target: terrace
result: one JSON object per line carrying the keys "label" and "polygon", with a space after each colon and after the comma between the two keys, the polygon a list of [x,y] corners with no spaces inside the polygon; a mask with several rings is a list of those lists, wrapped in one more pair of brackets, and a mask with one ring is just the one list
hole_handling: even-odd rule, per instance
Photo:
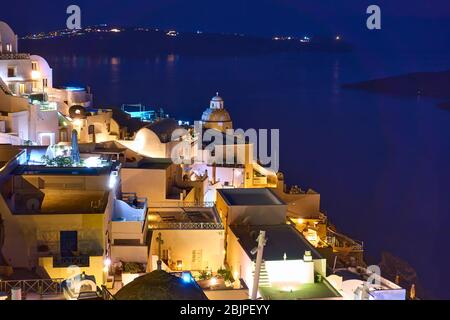
{"label": "terrace", "polygon": [[279,205],[285,205],[270,189],[264,188],[255,188],[253,189],[250,188],[246,189],[219,189],[218,192],[223,198],[229,206],[256,206]]}
{"label": "terrace", "polygon": [[30,54],[26,53],[1,53],[0,56],[0,60],[29,60],[30,58]]}
{"label": "terrace", "polygon": [[7,202],[12,212],[17,215],[52,214],[103,214],[108,200],[109,192],[105,191],[92,191],[62,190],[36,190],[35,192],[31,191],[15,192]]}
{"label": "terrace", "polygon": [[326,279],[323,279],[319,282],[308,284],[298,284],[294,286],[282,287],[278,286],[262,287],[259,288],[259,291],[264,300],[319,300],[323,299],[327,300],[336,299],[342,299],[342,297],[339,293]]}
{"label": "terrace", "polygon": [[202,204],[194,203],[181,203],[180,205],[171,207],[167,204],[162,204],[156,207],[154,203],[149,209],[148,219],[150,229],[158,230],[166,229],[170,230],[185,229],[223,229],[223,225],[216,209],[213,203],[206,203]]}

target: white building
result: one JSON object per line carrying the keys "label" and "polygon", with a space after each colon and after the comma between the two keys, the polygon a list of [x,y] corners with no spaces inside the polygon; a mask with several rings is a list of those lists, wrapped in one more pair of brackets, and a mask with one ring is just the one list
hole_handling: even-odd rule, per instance
{"label": "white building", "polygon": [[45,92],[47,88],[52,88],[52,70],[46,60],[39,56],[26,53],[19,53],[18,46],[17,36],[9,26],[4,22],[0,21],[0,76],[6,84],[11,92],[16,95],[27,95]]}

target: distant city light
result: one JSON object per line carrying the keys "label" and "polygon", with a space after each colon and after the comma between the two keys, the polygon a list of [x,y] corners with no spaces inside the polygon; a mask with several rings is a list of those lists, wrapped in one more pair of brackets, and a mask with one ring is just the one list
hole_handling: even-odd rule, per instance
{"label": "distant city light", "polygon": [[340,35],[336,36],[336,40],[338,40],[338,41],[342,38],[339,36]]}
{"label": "distant city light", "polygon": [[176,37],[178,34],[178,32],[174,30],[171,30],[166,33],[167,36]]}

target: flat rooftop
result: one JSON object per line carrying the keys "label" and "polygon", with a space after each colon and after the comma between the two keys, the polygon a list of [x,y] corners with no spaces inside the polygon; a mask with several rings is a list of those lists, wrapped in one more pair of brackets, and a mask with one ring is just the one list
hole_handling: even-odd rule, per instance
{"label": "flat rooftop", "polygon": [[303,235],[290,225],[284,224],[282,225],[258,226],[247,226],[243,225],[235,226],[230,226],[230,229],[237,238],[243,249],[253,261],[257,257],[251,254],[252,249],[257,245],[257,238],[262,230],[266,231],[267,242],[265,248],[264,247],[263,259],[267,261],[279,261],[284,260],[285,253],[287,260],[299,260],[304,258],[305,251],[311,251],[313,259],[321,259],[322,257],[320,253],[305,239]]}
{"label": "flat rooftop", "polygon": [[236,189],[217,189],[218,192],[226,202],[229,206],[253,206],[276,205],[285,205],[270,189],[266,188],[250,188],[246,189],[242,188]]}
{"label": "flat rooftop", "polygon": [[333,288],[331,284],[330,284],[325,280],[321,282],[310,284],[305,284],[297,285],[287,288],[281,288],[276,286],[268,287],[260,287],[259,290],[262,296],[266,300],[310,300],[325,299],[342,298],[338,291]]}
{"label": "flat rooftop", "polygon": [[29,194],[25,193],[17,193],[15,199],[14,206],[11,211],[15,214],[19,215],[60,214],[87,214],[104,213],[108,200],[109,192],[105,191],[86,191],[66,190],[62,191],[54,190],[47,190],[39,196],[38,194],[34,193]]}
{"label": "flat rooftop", "polygon": [[150,158],[146,157],[136,162],[128,162],[123,165],[123,168],[132,169],[141,169],[160,170],[166,170],[170,165],[171,167],[172,163],[171,159]]}

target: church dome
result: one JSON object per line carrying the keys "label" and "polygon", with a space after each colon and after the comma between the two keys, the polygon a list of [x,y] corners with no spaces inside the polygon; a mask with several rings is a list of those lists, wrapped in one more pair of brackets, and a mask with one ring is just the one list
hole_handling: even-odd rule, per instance
{"label": "church dome", "polygon": [[224,109],[206,109],[202,116],[202,121],[205,122],[230,122],[231,118],[228,112]]}
{"label": "church dome", "polygon": [[209,300],[203,292],[203,291],[194,280],[187,283],[184,279],[162,271],[152,271],[154,272],[141,276],[121,289],[114,297],[118,300],[189,300]]}
{"label": "church dome", "polygon": [[224,100],[220,97],[218,93],[211,100],[209,108],[205,110],[202,116],[201,120],[205,129],[215,129],[224,132],[228,129],[232,129],[232,121],[229,113],[224,107]]}
{"label": "church dome", "polygon": [[225,100],[221,99],[223,98],[219,96],[217,92],[216,96],[213,97],[211,101],[219,102],[223,102]]}

